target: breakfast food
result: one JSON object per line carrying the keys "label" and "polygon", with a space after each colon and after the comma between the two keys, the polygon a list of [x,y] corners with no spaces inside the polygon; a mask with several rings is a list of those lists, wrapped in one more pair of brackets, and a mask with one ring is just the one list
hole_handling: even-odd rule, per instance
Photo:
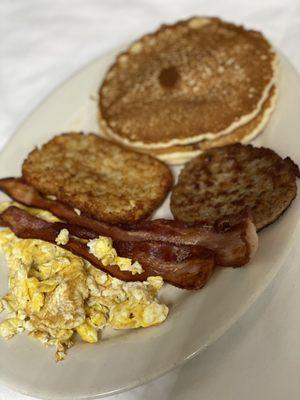
{"label": "breakfast food", "polygon": [[[158,295],[164,280],[177,286],[192,289],[200,288],[210,279],[215,267],[215,261],[234,259],[242,265],[247,263],[257,250],[257,236],[253,225],[249,218],[221,221],[214,227],[208,224],[196,226],[185,226],[176,222],[170,223],[166,220],[144,222],[125,228],[112,226],[84,216],[56,200],[45,199],[34,189],[20,179],[1,179],[1,188],[17,197],[23,198],[25,203],[46,206],[44,210],[10,202],[0,204],[0,223],[7,228],[0,232],[0,247],[7,259],[9,267],[9,292],[0,299],[0,312],[5,310],[9,313],[0,324],[0,336],[8,340],[18,333],[25,331],[46,345],[55,346],[57,362],[64,359],[68,348],[74,345],[76,333],[84,342],[97,343],[101,332],[106,326],[116,329],[132,329],[157,325],[163,322],[168,314],[168,305],[159,302]],[[103,229],[106,233],[109,229],[122,240],[113,240],[109,237],[101,236],[83,226],[64,223],[46,209],[52,209],[62,215],[78,222],[85,221],[85,225]],[[197,239],[214,248],[215,252],[197,244]],[[149,236],[157,240],[149,241]]]}
{"label": "breakfast food", "polygon": [[[268,97],[263,104],[259,113],[251,120],[247,123],[235,129],[230,133],[220,136],[215,139],[207,139],[195,143],[183,145],[171,146],[167,148],[155,149],[147,150],[148,153],[171,165],[183,164],[207,150],[214,147],[218,147],[234,143],[247,143],[256,137],[264,128],[268,122],[271,114],[273,111],[275,106],[277,95],[277,89],[274,84],[271,89]],[[144,151],[142,148],[140,151]]]}
{"label": "breakfast food", "polygon": [[[298,167],[288,158],[282,159],[272,150],[239,144],[251,140],[264,128],[274,108],[277,92],[277,56],[262,34],[213,18],[195,18],[162,27],[155,33],[144,36],[118,57],[106,75],[99,92],[99,121],[106,139],[96,135],[71,132],[56,136],[40,148],[34,149],[23,162],[21,178],[0,178],[0,189],[14,201],[0,203],[0,247],[4,253],[9,265],[9,291],[0,300],[0,312],[6,310],[9,314],[0,324],[0,337],[9,338],[24,330],[47,345],[56,346],[56,360],[62,360],[77,336],[89,343],[97,343],[104,328],[123,329],[143,328],[160,324],[167,318],[170,304],[160,301],[160,291],[164,282],[182,289],[194,290],[203,288],[218,267],[242,267],[251,261],[259,247],[257,231],[277,219],[288,207],[296,195],[296,178],[299,174]],[[196,157],[183,168],[171,197],[171,210],[175,219],[147,219],[165,199],[173,183],[171,171],[159,158],[171,164],[181,163]]]}
{"label": "breakfast food", "polygon": [[187,145],[208,139],[214,139],[232,132],[252,120],[261,110],[263,104],[268,97],[272,86],[276,83],[277,60],[275,54],[271,46],[261,33],[228,23],[216,18],[195,17],[172,25],[164,25],[156,32],[146,35],[129,47],[127,51],[120,54],[107,73],[99,91],[99,122],[104,134],[126,145],[146,150],[163,149],[179,145]]}
{"label": "breakfast food", "polygon": [[[150,277],[143,282],[123,282],[95,268],[83,258],[75,256],[70,252],[45,241],[30,239],[23,240],[16,237],[8,228],[0,232],[0,246],[7,259],[9,268],[9,292],[0,299],[0,311],[6,310],[9,314],[0,324],[0,336],[7,339],[24,330],[31,336],[39,340],[46,345],[52,345],[56,347],[56,357],[58,361],[65,357],[66,350],[74,344],[75,332],[86,342],[95,343],[100,339],[102,330],[106,327],[117,329],[132,329],[160,324],[165,320],[168,314],[168,307],[158,301],[158,294],[163,284],[162,277]],[[41,215],[51,221],[54,217],[49,213],[42,211]],[[35,211],[35,215],[39,215],[39,211]]]}
{"label": "breakfast food", "polygon": [[[114,243],[113,254],[117,249],[119,256],[113,258],[105,242],[111,238],[97,235],[93,232],[70,225],[51,223],[31,215],[26,211],[14,206],[9,206],[1,215],[2,226],[7,226],[20,238],[40,239],[60,246],[83,258],[96,267],[116,278],[125,281],[144,281],[151,276],[162,276],[166,282],[182,288],[191,289],[198,289],[204,286],[212,275],[215,265],[215,257],[214,252],[200,246],[184,245],[178,246],[164,243],[138,242]],[[245,243],[239,254],[239,262],[247,263],[250,254]],[[66,230],[73,236],[64,244],[57,241],[61,230]],[[78,239],[92,239],[91,242],[85,243]],[[102,259],[99,254],[103,253],[103,249],[106,253]],[[131,266],[131,254],[135,261]],[[108,255],[110,262],[106,259]],[[141,267],[139,260],[143,263]]]}
{"label": "breakfast food", "polygon": [[189,223],[206,220],[216,220],[227,215],[236,214],[246,209],[250,210],[254,222],[258,230],[275,221],[290,205],[297,193],[296,179],[299,175],[299,169],[289,157],[283,159],[272,150],[265,148],[257,148],[250,145],[234,144],[208,150],[187,164],[180,173],[179,180],[172,193],[171,200],[171,210],[176,219]]}
{"label": "breakfast food", "polygon": [[[36,190],[17,178],[0,179],[0,189],[17,201],[27,206],[40,208],[49,211],[58,217],[68,222],[68,224],[59,223],[49,228],[43,223],[32,218],[28,221],[28,215],[11,208],[1,215],[2,225],[8,224],[18,235],[33,237],[51,241],[64,228],[68,229],[73,235],[78,237],[92,239],[99,235],[111,237],[116,246],[120,242],[125,242],[130,253],[126,254],[126,245],[119,248],[123,256],[130,254],[138,261],[137,254],[132,254],[134,244],[136,244],[135,250],[142,250],[138,246],[148,244],[147,250],[143,255],[143,266],[148,263],[150,268],[154,256],[161,263],[170,260],[170,256],[176,256],[174,267],[174,272],[180,273],[179,268],[181,261],[185,261],[188,256],[193,256],[195,263],[195,252],[188,246],[199,247],[197,251],[203,254],[203,248],[213,251],[217,265],[238,267],[246,264],[254,255],[257,249],[257,236],[254,225],[246,213],[219,220],[213,223],[207,221],[187,225],[178,221],[163,219],[148,221],[141,221],[137,223],[125,226],[113,226],[90,218],[84,215],[79,215],[68,206],[55,200],[44,199]],[[161,248],[161,243],[169,246]],[[131,280],[139,277],[131,275]],[[183,245],[183,255],[180,249]],[[190,276],[190,270],[186,276]],[[198,283],[194,278],[194,284]],[[124,274],[121,279],[125,279]],[[166,272],[170,272],[170,268]]]}
{"label": "breakfast food", "polygon": [[33,150],[25,160],[22,168],[24,179],[46,196],[52,196],[91,216],[110,223],[121,223],[135,221],[149,216],[162,202],[171,188],[172,182],[172,176],[168,167],[158,160],[148,155],[138,153],[124,148],[119,145],[101,138],[93,134],[68,133],[55,137],[39,149]]}

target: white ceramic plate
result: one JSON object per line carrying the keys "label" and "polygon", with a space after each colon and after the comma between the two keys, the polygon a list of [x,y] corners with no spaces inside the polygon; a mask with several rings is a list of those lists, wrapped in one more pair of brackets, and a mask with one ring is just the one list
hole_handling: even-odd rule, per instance
{"label": "white ceramic plate", "polygon": [[[69,351],[66,360],[60,363],[55,363],[53,349],[46,349],[38,342],[30,338],[26,334],[17,336],[9,341],[0,340],[0,381],[14,389],[26,394],[46,399],[68,399],[93,398],[115,393],[129,389],[155,378],[194,356],[217,339],[242,315],[264,290],[279,270],[291,247],[294,235],[300,215],[300,204],[297,198],[283,217],[260,234],[259,251],[250,265],[240,269],[219,269],[204,289],[196,292],[180,290],[167,285],[163,290],[161,298],[170,305],[170,313],[166,322],[161,326],[133,331],[106,332],[103,341],[95,345],[79,343]],[[98,60],[87,66],[50,95],[22,125],[0,155],[0,166],[1,176],[16,176],[20,174],[21,163],[27,154],[34,146],[39,145],[51,138],[55,134],[69,130],[98,131],[96,115],[96,92],[104,73],[114,58],[114,53],[106,57]],[[255,142],[271,148],[283,156],[289,155],[300,164],[300,122],[299,115],[300,93],[300,79],[291,65],[282,57],[279,97],[277,107],[265,132]],[[1,258],[0,272],[1,294],[6,291],[7,271],[5,260]],[[170,217],[167,201],[156,213],[161,217]]]}

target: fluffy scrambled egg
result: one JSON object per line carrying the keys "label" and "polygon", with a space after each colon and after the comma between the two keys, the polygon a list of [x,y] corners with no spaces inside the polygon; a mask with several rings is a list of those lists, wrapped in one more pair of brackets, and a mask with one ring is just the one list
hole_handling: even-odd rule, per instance
{"label": "fluffy scrambled egg", "polygon": [[128,258],[118,256],[116,251],[113,247],[113,243],[110,237],[99,236],[97,239],[91,240],[88,243],[89,251],[97,258],[101,260],[104,266],[111,265],[116,265],[123,271],[129,271],[133,274],[139,274],[144,272],[141,265],[138,261],[132,262],[132,260]]}
{"label": "fluffy scrambled egg", "polygon": [[[33,337],[39,340],[46,345],[56,346],[56,360],[62,360],[65,356],[66,350],[74,344],[75,332],[79,335],[84,342],[93,343],[98,341],[101,335],[101,330],[107,326],[117,329],[131,329],[160,324],[166,319],[168,312],[168,307],[157,300],[158,293],[164,283],[161,277],[150,277],[144,282],[124,282],[110,276],[94,267],[87,261],[51,243],[33,239],[19,239],[8,229],[0,231],[0,246],[7,258],[9,269],[9,292],[0,299],[0,312],[4,310],[8,312],[7,318],[0,323],[0,336],[8,339],[16,334],[25,330]],[[102,237],[90,243],[90,249],[94,249],[96,254],[103,260],[105,254],[98,251],[104,243],[112,242]],[[49,221],[56,219],[49,212],[26,209]],[[68,239],[68,234],[64,231],[59,240],[64,241]],[[110,253],[114,253],[114,257],[118,258],[112,246],[108,246]],[[0,210],[8,206],[2,205]]]}
{"label": "fluffy scrambled egg", "polygon": [[60,245],[64,245],[68,243],[69,239],[69,231],[66,229],[62,229],[59,233],[55,240],[56,244]]}

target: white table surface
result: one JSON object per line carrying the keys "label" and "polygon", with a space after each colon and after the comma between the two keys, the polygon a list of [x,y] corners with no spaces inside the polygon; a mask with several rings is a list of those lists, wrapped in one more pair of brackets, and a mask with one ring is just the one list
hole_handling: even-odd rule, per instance
{"label": "white table surface", "polygon": [[[111,0],[0,0],[0,147],[11,136],[18,125],[48,93],[81,67],[111,49],[156,28],[160,23],[173,21],[193,15],[214,15],[261,30],[300,70],[300,0],[254,0],[250,1],[232,0],[215,1],[179,0]],[[290,255],[277,278],[243,318],[212,346],[185,365],[157,380],[128,392],[109,398],[113,400],[153,399],[168,400],[179,399],[196,400],[280,400],[284,399],[295,400],[300,399],[300,272],[299,268],[300,252],[298,245],[300,234],[298,229],[297,240]],[[18,400],[33,399],[0,386],[0,400]]]}

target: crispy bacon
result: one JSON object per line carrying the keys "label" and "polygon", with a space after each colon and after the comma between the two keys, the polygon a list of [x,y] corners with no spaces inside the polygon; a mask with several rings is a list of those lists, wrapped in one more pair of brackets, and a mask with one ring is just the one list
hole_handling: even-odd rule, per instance
{"label": "crispy bacon", "polygon": [[0,189],[17,201],[28,206],[41,208],[49,211],[61,219],[65,220],[71,224],[83,227],[98,234],[111,237],[114,241],[127,242],[143,242],[154,241],[160,243],[169,243],[179,246],[185,245],[190,246],[201,246],[214,251],[216,258],[216,264],[223,266],[228,266],[239,267],[247,263],[253,256],[257,250],[258,240],[255,227],[248,215],[232,217],[220,220],[215,223],[206,222],[194,224],[185,224],[178,221],[161,219],[157,220],[140,222],[133,225],[121,226],[112,226],[103,222],[93,219],[85,215],[78,215],[73,209],[66,205],[57,201],[48,200],[42,197],[38,191],[29,185],[20,178],[6,178],[0,180]]}
{"label": "crispy bacon", "polygon": [[[91,264],[117,278],[126,281],[144,281],[147,277],[161,275],[166,282],[181,288],[192,289],[198,289],[204,286],[213,273],[215,264],[214,259],[214,253],[199,246],[178,246],[165,243],[137,242],[115,242],[114,245],[119,255],[128,257],[140,261],[145,272],[141,274],[133,274],[128,271],[121,271],[118,266],[112,265],[105,266],[94,256],[90,253],[86,244],[81,242],[72,235],[67,244],[60,247],[66,249],[90,262]],[[26,239],[39,239],[56,244],[55,240],[57,236],[62,228],[67,228],[71,234],[82,238],[91,239],[97,236],[93,233],[83,228],[62,223],[50,223],[38,218],[15,206],[11,206],[4,211],[1,215],[1,220],[3,224],[11,229],[18,237]]]}
{"label": "crispy bacon", "polygon": [[[123,256],[138,260],[144,269],[154,271],[159,275],[163,276],[164,280],[174,284],[174,277],[176,274],[176,286],[183,287],[187,289],[199,289],[205,285],[213,273],[215,264],[214,259],[214,253],[200,246],[190,246],[186,245],[178,246],[167,243],[151,242],[121,242],[113,242],[119,256]],[[195,277],[197,277],[197,281],[195,283]]]}

